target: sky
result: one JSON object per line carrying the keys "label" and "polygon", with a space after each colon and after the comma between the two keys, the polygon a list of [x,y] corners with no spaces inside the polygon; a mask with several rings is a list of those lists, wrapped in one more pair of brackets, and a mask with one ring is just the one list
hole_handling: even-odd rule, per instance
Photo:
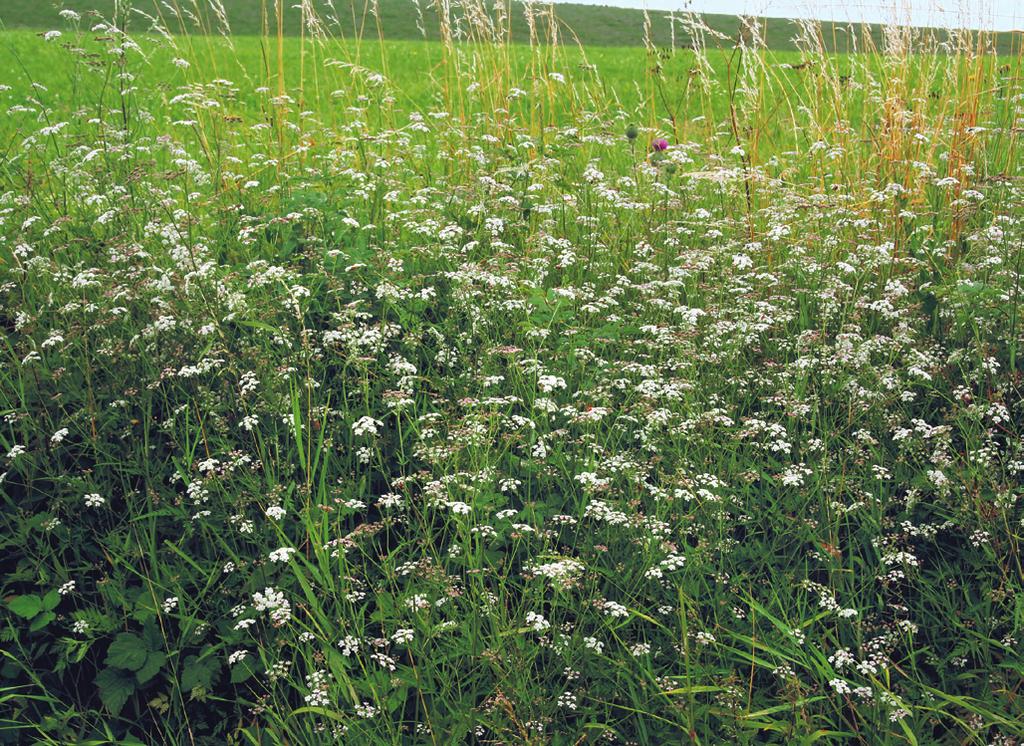
{"label": "sky", "polygon": [[963,27],[1003,30],[1024,29],[1024,0],[563,0],[567,2],[658,10],[687,10],[703,13],[743,14],[787,18],[813,18],[824,20],[881,23],[899,23],[920,26]]}

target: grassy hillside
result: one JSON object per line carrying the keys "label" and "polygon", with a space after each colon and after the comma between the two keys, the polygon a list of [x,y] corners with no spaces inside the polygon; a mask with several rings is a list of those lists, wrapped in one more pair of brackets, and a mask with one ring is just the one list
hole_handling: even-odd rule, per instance
{"label": "grassy hillside", "polygon": [[[645,19],[641,10],[565,3],[558,3],[557,12],[565,36],[575,35],[586,46],[634,46],[643,44]],[[48,29],[60,27],[59,8],[67,8],[83,14],[94,12],[110,18],[115,0],[4,0],[0,9],[0,21],[8,28]],[[426,1],[416,4],[413,0],[379,0],[380,27],[387,39],[439,39],[437,14]],[[377,30],[368,2],[351,1],[333,3],[338,12],[329,25],[333,34],[348,37],[359,34],[376,36]],[[849,51],[870,44],[881,46],[882,30],[878,25],[858,27],[854,33],[858,38],[852,42],[850,26],[825,22],[821,27],[822,38],[827,48],[838,51]],[[258,0],[223,0],[231,32],[236,35],[260,34],[265,28],[264,4]],[[673,23],[668,12],[651,11],[650,37],[657,46],[664,47],[689,43],[689,35],[678,19]],[[790,20],[761,18],[761,32],[768,46],[774,49],[796,49],[793,39],[800,31],[799,24]],[[734,15],[706,14],[701,17],[709,28],[731,41],[741,34],[740,20]],[[1003,33],[991,37],[1000,55],[1016,54],[1021,46],[1020,34]],[[169,28],[177,32],[179,24],[167,17],[166,5],[152,0],[134,0],[134,8],[148,14],[162,14]],[[513,41],[528,42],[529,32],[520,7],[513,9]],[[295,3],[287,2],[285,34],[299,34],[301,27],[300,14]],[[190,33],[198,28],[221,30],[222,25],[213,16],[185,22]],[[138,31],[149,23],[142,15],[133,14],[130,24]],[[326,18],[331,16],[323,0],[313,3]],[[947,36],[944,31],[927,31],[942,39]],[[177,3],[180,8],[191,8],[190,2]],[[732,43],[723,39],[718,42],[724,46]],[[273,0],[266,5],[272,10]]]}

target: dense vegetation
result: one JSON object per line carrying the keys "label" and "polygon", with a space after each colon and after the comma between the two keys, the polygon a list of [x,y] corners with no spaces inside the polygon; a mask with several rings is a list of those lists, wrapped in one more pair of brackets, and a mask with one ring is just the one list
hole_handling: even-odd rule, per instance
{"label": "dense vegetation", "polygon": [[521,47],[469,1],[462,39],[441,23],[442,42],[344,40],[309,13],[304,36],[190,34],[185,20],[152,28],[64,15],[58,31],[0,33],[0,154],[0,568],[0,740],[10,743],[169,744],[667,744],[1018,744],[1024,737],[1024,610],[1020,281],[1024,243],[1021,59],[993,56],[991,39],[964,31],[939,44],[927,34],[888,28],[873,53],[833,55],[812,23],[802,27],[797,51],[772,52],[755,32],[723,51],[702,19],[689,15],[690,49],[580,49],[551,42],[555,19],[542,8],[514,20],[536,30]]}

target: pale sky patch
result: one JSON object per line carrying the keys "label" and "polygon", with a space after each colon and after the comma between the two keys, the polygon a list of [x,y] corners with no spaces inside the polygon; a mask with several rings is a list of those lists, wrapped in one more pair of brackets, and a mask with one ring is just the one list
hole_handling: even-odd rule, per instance
{"label": "pale sky patch", "polygon": [[653,11],[686,10],[702,13],[744,14],[777,18],[807,18],[848,22],[895,23],[918,26],[982,28],[992,30],[1024,30],[1024,3],[1019,0],[953,0],[947,3],[931,0],[793,0],[673,0],[566,0],[566,2],[634,8],[646,8]]}

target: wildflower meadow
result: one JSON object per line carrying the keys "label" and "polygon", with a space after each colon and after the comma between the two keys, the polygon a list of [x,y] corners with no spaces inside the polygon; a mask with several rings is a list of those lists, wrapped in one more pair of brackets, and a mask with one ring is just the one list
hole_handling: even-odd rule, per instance
{"label": "wildflower meadow", "polygon": [[[373,1],[136,0],[101,12],[64,8],[51,28],[23,29],[0,1],[0,717],[0,744],[351,745],[818,744],[1011,746],[1024,743],[1024,324],[1020,310],[1024,244],[1024,71],[1021,36],[879,27],[792,23],[789,49],[772,47],[764,19],[740,19],[733,37],[688,12],[644,14],[633,47],[585,47],[551,4],[409,0],[404,12],[428,39],[390,39]],[[232,3],[261,9],[249,34],[231,31]]]}

